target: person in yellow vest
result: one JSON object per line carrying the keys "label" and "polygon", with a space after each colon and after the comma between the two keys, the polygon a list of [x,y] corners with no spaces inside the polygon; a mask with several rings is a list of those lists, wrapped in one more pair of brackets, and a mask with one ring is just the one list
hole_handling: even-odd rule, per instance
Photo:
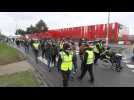
{"label": "person in yellow vest", "polygon": [[93,68],[93,67],[95,56],[94,55],[93,48],[91,46],[87,46],[87,47],[84,53],[84,63],[83,61],[84,66],[80,76],[77,78],[80,80],[82,80],[88,70],[89,73],[91,78],[90,81],[92,84],[94,81]]}
{"label": "person in yellow vest", "polygon": [[58,62],[58,65],[59,69],[61,72],[63,80],[63,87],[67,87],[68,85],[69,76],[71,72],[73,69],[74,59],[73,55],[71,51],[71,49],[69,45],[70,44],[65,44],[63,45],[63,49],[64,50],[60,51]]}
{"label": "person in yellow vest", "polygon": [[36,63],[38,63],[38,59],[37,58],[38,56],[40,43],[36,40],[33,44],[33,49],[35,57]]}

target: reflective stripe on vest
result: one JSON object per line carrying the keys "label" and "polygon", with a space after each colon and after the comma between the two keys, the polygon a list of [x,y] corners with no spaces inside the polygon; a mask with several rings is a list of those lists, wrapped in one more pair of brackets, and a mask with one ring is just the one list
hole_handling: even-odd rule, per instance
{"label": "reflective stripe on vest", "polygon": [[39,48],[39,43],[33,43],[34,48],[37,49]]}
{"label": "reflective stripe on vest", "polygon": [[86,53],[88,53],[87,63],[85,64],[92,64],[94,61],[94,55],[93,51],[86,50]]}
{"label": "reflective stripe on vest", "polygon": [[74,56],[71,54],[68,55],[70,56],[66,55],[66,53],[62,51],[61,53],[60,51],[61,59],[62,59],[61,70],[66,71],[70,70],[71,71],[73,66],[72,57]]}

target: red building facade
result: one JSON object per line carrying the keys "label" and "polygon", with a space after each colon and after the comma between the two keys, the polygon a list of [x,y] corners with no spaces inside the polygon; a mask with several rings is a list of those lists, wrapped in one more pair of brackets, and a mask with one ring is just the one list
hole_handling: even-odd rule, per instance
{"label": "red building facade", "polygon": [[[76,39],[85,38],[92,41],[92,40],[99,39],[97,38],[102,39],[106,38],[107,34],[107,29],[109,30],[108,33],[108,37],[109,41],[111,41],[118,42],[119,40],[119,35],[120,25],[122,24],[120,24],[116,22],[114,23],[110,23],[109,26],[106,24],[91,25],[87,26],[83,26],[75,27],[65,28],[52,30],[48,30],[48,32],[36,33],[30,36],[30,38],[35,37],[39,39],[44,39],[50,37],[48,38],[53,38],[57,39],[66,38]],[[122,29],[123,30],[122,33],[122,40],[124,41],[128,40],[127,39],[126,35],[127,33],[124,28],[127,28],[124,25],[121,26],[124,26]]]}

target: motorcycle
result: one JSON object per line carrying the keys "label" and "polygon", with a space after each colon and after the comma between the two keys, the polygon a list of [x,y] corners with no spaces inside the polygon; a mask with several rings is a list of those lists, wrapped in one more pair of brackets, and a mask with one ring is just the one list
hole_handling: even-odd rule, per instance
{"label": "motorcycle", "polygon": [[101,54],[100,55],[100,60],[102,61],[103,65],[104,66],[108,68],[110,68],[115,71],[118,72],[122,72],[120,71],[124,68],[120,65],[123,65],[121,64],[122,60],[121,62],[122,58],[122,55],[109,50],[108,48],[107,50],[106,50]]}

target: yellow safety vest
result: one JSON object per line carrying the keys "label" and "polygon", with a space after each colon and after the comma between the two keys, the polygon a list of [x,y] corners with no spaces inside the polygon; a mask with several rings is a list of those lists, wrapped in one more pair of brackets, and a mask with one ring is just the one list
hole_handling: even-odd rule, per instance
{"label": "yellow safety vest", "polygon": [[61,57],[62,61],[61,68],[62,71],[66,71],[70,70],[71,71],[73,67],[73,61],[72,63],[73,56],[71,52],[68,57],[68,55],[66,55],[66,53],[62,51],[63,52],[60,52]]}
{"label": "yellow safety vest", "polygon": [[86,53],[88,53],[88,56],[86,64],[92,64],[94,61],[94,52],[92,51],[86,50]]}
{"label": "yellow safety vest", "polygon": [[35,49],[39,49],[39,43],[33,43],[33,45]]}

